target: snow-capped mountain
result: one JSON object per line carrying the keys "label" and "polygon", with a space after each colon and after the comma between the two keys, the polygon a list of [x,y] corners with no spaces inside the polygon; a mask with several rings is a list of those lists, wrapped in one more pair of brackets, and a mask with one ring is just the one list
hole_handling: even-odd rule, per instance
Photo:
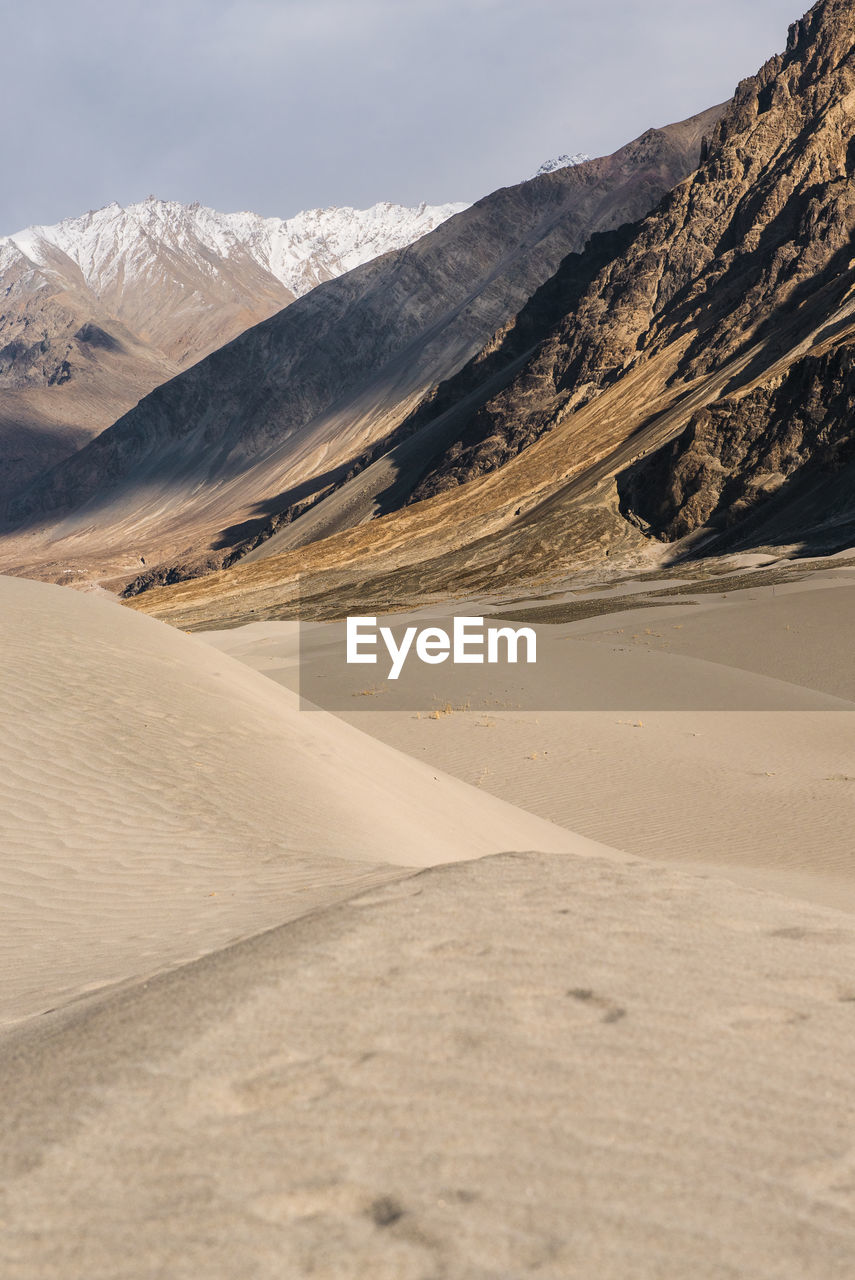
{"label": "snow-capped mountain", "polygon": [[587,162],[590,158],[589,154],[579,153],[571,155],[562,155],[544,162],[533,176],[538,177],[545,174],[551,173],[563,168],[575,166]]}
{"label": "snow-capped mountain", "polygon": [[[460,204],[411,208],[384,202],[366,210],[331,208],[306,211],[290,219],[266,218],[250,212],[224,214],[197,204],[188,205],[151,198],[125,208],[115,203],[53,226],[35,226],[0,240],[0,288],[17,295],[57,285],[80,294],[81,287],[118,319],[141,332],[168,357],[182,363],[199,358],[225,337],[219,324],[209,327],[190,314],[195,310],[218,310],[229,302],[258,313],[250,318],[263,318],[318,285],[388,251],[406,246],[467,206]],[[243,315],[234,327],[235,333],[247,327]]]}
{"label": "snow-capped mountain", "polygon": [[314,286],[382,254],[407,245],[468,206],[461,204],[408,208],[385,201],[365,210],[332,207],[305,211],[289,219],[262,216],[249,212],[224,214],[198,204],[185,205],[152,197],[124,208],[116,203],[51,226],[36,226],[0,239],[0,273],[21,254],[36,268],[52,274],[58,271],[57,250],[78,268],[85,284],[101,299],[151,274],[153,259],[162,254],[189,260],[207,276],[215,275],[219,261],[238,261],[247,256],[277,279],[293,296],[300,296]]}
{"label": "snow-capped mountain", "polygon": [[0,435],[7,479],[18,480],[51,463],[107,426],[159,384],[317,286],[387,252],[407,246],[468,206],[459,203],[411,208],[384,202],[367,209],[335,208],[309,210],[289,219],[268,218],[249,212],[223,214],[198,204],[188,205],[151,198],[124,208],[116,203],[51,226],[36,226],[0,239]]}

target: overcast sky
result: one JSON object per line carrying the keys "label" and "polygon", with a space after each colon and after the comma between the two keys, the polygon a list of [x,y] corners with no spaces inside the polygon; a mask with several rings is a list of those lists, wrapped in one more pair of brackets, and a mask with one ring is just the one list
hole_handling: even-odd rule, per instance
{"label": "overcast sky", "polygon": [[385,199],[410,203],[476,199],[497,187],[529,177],[544,159],[563,152],[608,153],[649,127],[683,118],[730,96],[737,82],[785,45],[787,25],[807,7],[808,0],[653,0],[33,0],[4,7],[3,40],[0,233],[148,195],[287,216],[305,208],[334,204],[369,205]]}

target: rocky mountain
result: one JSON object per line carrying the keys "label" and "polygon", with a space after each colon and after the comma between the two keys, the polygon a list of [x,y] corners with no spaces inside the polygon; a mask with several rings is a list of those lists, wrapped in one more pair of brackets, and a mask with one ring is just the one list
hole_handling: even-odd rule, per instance
{"label": "rocky mountain", "polygon": [[0,240],[0,430],[6,492],[14,492],[37,471],[48,468],[111,423],[155,387],[260,320],[274,314],[321,283],[421,237],[465,205],[404,207],[386,203],[364,210],[330,208],[304,212],[291,219],[264,218],[252,213],[222,214],[196,204],[188,206],[152,198],[124,209],[117,204],[50,226],[33,227]]}
{"label": "rocky mountain", "polygon": [[[509,323],[569,253],[580,254],[592,237],[637,221],[697,165],[704,139],[722,113],[719,107],[682,124],[648,132],[610,157],[562,168],[486,198],[410,246],[329,281],[161,387],[96,440],[34,484],[15,504],[15,518],[26,533],[3,541],[4,564],[49,575],[71,565],[80,571],[127,577],[144,556],[147,583],[224,564],[342,484],[352,470],[362,471],[384,449],[425,396],[460,368]],[[435,450],[435,442],[420,437],[411,448]],[[339,512],[333,523],[348,524],[354,516]]]}
{"label": "rocky mountain", "polygon": [[605,406],[605,393],[627,379],[662,370],[653,388],[675,407],[663,415],[669,437],[679,405],[687,408],[678,435],[616,478],[622,506],[660,537],[674,540],[708,526],[710,534],[737,527],[775,497],[765,516],[787,504],[786,537],[790,544],[808,537],[835,543],[850,536],[852,520],[834,505],[821,513],[827,536],[794,518],[795,491],[815,485],[820,471],[829,486],[848,465],[852,446],[848,410],[855,212],[855,17],[841,0],[824,0],[791,28],[786,51],[740,85],[733,103],[709,139],[704,162],[693,179],[677,188],[567,314],[543,336],[541,349],[500,395],[489,398],[471,415],[454,446],[421,482],[416,497],[441,491],[494,469],[589,405]]}
{"label": "rocky mountain", "polygon": [[[452,591],[488,589],[577,570],[659,562],[666,546],[672,559],[737,549],[801,555],[839,550],[855,543],[855,444],[852,425],[855,382],[855,13],[845,0],[821,0],[790,30],[786,49],[743,83],[704,145],[701,165],[634,229],[561,264],[553,278],[492,342],[414,411],[422,434],[432,431],[440,443],[416,480],[413,466],[383,519],[348,528],[309,512],[324,538],[301,547],[298,520],[290,532],[292,540],[212,578],[141,597],[140,605],[193,626],[202,616],[263,617],[297,607],[326,617],[358,602],[361,612]],[[339,513],[349,506],[345,485],[331,500]],[[452,423],[445,439],[436,425]]]}

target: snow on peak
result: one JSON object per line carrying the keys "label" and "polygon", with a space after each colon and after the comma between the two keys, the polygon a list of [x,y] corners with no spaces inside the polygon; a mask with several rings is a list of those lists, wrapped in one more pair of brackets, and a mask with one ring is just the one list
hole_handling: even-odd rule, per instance
{"label": "snow on peak", "polygon": [[0,239],[0,271],[20,254],[32,266],[49,273],[57,268],[56,251],[77,266],[86,285],[97,294],[145,276],[152,262],[166,253],[210,274],[217,274],[217,260],[253,261],[296,296],[379,255],[410,244],[468,206],[460,203],[410,208],[386,202],[364,210],[334,208],[307,210],[290,219],[268,218],[249,212],[223,214],[196,203],[185,205],[151,196],[142,202],[123,207],[116,202],[51,226],[36,226]]}
{"label": "snow on peak", "polygon": [[590,158],[589,154],[579,153],[571,155],[565,154],[549,160],[543,163],[537,171],[534,177],[538,177],[545,174],[551,173],[566,167],[573,167],[587,162]]}

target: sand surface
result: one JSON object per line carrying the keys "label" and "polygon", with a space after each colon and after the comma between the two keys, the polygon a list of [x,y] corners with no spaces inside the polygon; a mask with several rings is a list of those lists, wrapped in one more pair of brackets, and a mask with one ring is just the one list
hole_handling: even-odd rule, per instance
{"label": "sand surface", "polygon": [[322,714],[300,715],[294,695],[192,638],[107,600],[21,579],[0,581],[0,722],[4,727],[0,745],[0,1024],[51,1008],[104,984],[124,981],[192,958],[413,867],[527,846],[584,851],[588,842],[449,778]]}
{"label": "sand surface", "polygon": [[855,619],[855,587],[844,575],[786,593],[714,597],[543,629],[541,681],[557,690],[571,672],[588,705],[524,711],[511,680],[483,708],[454,702],[465,690],[430,673],[422,711],[382,709],[384,693],[332,669],[330,629],[309,630],[315,677],[339,712],[299,711],[296,626],[270,623],[194,638],[104,599],[1,577],[0,988],[0,1274],[4,1280],[336,1280],[363,1275],[375,1280],[687,1280],[848,1280],[855,1272],[855,880],[852,850],[855,724],[848,630]]}
{"label": "sand surface", "polygon": [[374,1280],[515,1280],[519,1277],[692,1280],[849,1280],[855,1267],[855,924],[849,916],[660,867],[569,856],[517,855],[429,870],[64,1016],[40,1019],[0,1042],[0,1079],[6,1112],[16,1118],[0,1140],[4,1194],[0,1271],[6,1280],[280,1279],[284,1277],[370,1277]]}
{"label": "sand surface", "polygon": [[[343,674],[324,645],[328,628],[302,629],[302,656],[339,715],[384,742],[569,829],[640,856],[720,868],[746,883],[855,910],[855,574],[833,570],[785,586],[668,599],[667,604],[540,628],[537,673],[497,679],[490,698],[469,697],[466,671],[416,667],[410,708],[383,710],[395,696],[381,679],[364,696],[367,666]],[[298,635],[293,623],[264,623],[201,637],[285,685],[298,686]]]}

